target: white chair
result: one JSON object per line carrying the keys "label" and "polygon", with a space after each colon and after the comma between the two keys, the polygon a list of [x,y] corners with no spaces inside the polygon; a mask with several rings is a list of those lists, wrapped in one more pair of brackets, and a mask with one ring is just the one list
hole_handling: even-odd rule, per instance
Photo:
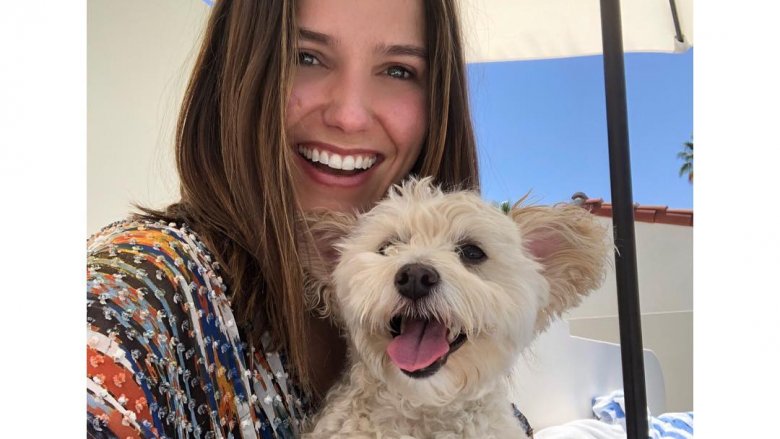
{"label": "white chair", "polygon": [[[593,418],[591,401],[593,397],[606,395],[615,390],[623,388],[620,346],[616,344],[582,338],[570,335],[568,322],[560,320],[553,323],[533,344],[518,364],[512,385],[512,399],[536,431],[546,427],[560,425],[575,420]],[[665,412],[665,392],[663,375],[659,361],[653,352],[646,349],[644,353],[645,376],[648,406],[654,416]]]}

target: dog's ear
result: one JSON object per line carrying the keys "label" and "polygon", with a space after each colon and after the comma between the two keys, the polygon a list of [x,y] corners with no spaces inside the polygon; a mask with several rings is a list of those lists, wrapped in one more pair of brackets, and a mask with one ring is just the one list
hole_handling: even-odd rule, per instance
{"label": "dog's ear", "polygon": [[604,277],[608,252],[607,228],[599,223],[595,217],[585,209],[576,205],[564,204],[553,206],[521,206],[517,204],[510,211],[510,216],[519,226],[525,247],[543,266],[543,274],[549,283],[551,291],[549,302],[537,315],[536,328],[538,332],[544,330],[553,318],[559,317],[566,310],[579,304],[584,296],[601,285]]}
{"label": "dog's ear", "polygon": [[308,212],[299,218],[297,229],[298,252],[303,268],[305,279],[305,295],[307,303],[310,309],[316,309],[322,316],[333,315],[335,304],[333,293],[333,285],[331,275],[338,261],[340,254],[336,244],[351,232],[357,218],[356,214],[337,212],[321,210]]}

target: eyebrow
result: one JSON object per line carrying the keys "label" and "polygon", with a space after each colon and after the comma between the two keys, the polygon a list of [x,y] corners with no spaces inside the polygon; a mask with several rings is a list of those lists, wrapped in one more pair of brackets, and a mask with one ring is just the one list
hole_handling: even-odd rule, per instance
{"label": "eyebrow", "polygon": [[[385,55],[406,56],[412,56],[427,60],[427,51],[422,47],[414,45],[392,45],[378,44],[374,50]],[[338,44],[338,40],[335,40],[330,36],[326,34],[310,30],[311,29],[299,28],[299,39],[327,45],[333,45]]]}
{"label": "eyebrow", "polygon": [[299,38],[303,40],[307,40],[319,43],[326,45],[331,45],[334,40],[329,35],[302,28],[299,31]]}
{"label": "eyebrow", "polygon": [[412,45],[392,45],[388,46],[382,45],[377,46],[377,51],[384,53],[385,55],[412,56],[427,60],[427,51],[423,48],[418,46]]}

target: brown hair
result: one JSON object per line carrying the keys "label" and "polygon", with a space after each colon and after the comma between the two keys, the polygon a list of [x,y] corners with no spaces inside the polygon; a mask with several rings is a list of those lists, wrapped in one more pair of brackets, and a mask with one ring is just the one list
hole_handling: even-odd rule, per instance
{"label": "brown hair", "polygon": [[476,147],[469,110],[465,61],[458,12],[455,0],[423,0],[425,17],[425,29],[429,71],[428,87],[429,93],[428,103],[429,125],[426,144],[412,172],[422,177],[431,176],[446,188],[461,188],[478,190],[479,184]]}
{"label": "brown hair", "polygon": [[[295,243],[294,223],[298,209],[293,193],[288,146],[284,127],[286,105],[295,66],[297,33],[294,0],[219,0],[214,6],[180,112],[176,138],[176,158],[181,186],[181,200],[161,212],[143,209],[149,214],[186,222],[200,235],[226,270],[234,314],[256,344],[264,331],[269,331],[276,343],[285,349],[293,372],[303,389],[311,390],[311,376],[302,273]],[[429,127],[426,144],[411,173],[425,176],[429,175],[445,187],[478,188],[476,148],[468,109],[465,70],[454,0],[424,1],[429,71]]]}

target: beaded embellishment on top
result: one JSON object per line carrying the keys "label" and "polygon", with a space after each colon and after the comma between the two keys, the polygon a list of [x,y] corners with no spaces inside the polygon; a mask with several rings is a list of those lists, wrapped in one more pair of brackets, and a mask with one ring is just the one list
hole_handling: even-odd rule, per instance
{"label": "beaded embellishment on top", "polygon": [[192,230],[181,224],[137,220],[114,223],[89,239],[87,258],[87,426],[90,437],[199,438],[293,438],[297,435],[311,407],[288,376],[284,354],[267,350],[271,337],[263,336],[260,346],[251,346],[244,341],[234,318],[218,264]]}

